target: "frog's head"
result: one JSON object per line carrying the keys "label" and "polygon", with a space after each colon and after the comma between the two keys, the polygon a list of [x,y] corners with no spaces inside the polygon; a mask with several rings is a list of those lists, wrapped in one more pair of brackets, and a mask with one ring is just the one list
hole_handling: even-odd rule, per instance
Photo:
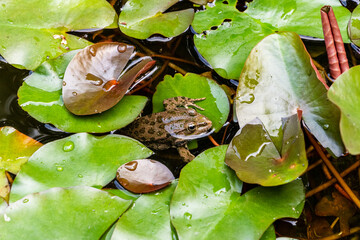
{"label": "frog's head", "polygon": [[212,122],[208,118],[201,114],[196,112],[194,109],[181,109],[178,113],[176,117],[172,118],[170,122],[168,122],[165,126],[166,131],[170,133],[173,137],[187,140],[196,139],[210,135],[214,131],[212,128]]}

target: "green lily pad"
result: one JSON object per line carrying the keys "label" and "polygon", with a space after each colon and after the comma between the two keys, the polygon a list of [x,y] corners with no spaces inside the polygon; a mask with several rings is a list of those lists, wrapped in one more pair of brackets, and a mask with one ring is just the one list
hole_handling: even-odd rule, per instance
{"label": "green lily pad", "polygon": [[112,108],[98,115],[86,116],[77,116],[68,111],[65,106],[62,97],[62,92],[63,78],[67,65],[78,51],[72,51],[52,60],[45,62],[30,75],[19,89],[18,93],[19,101],[19,105],[33,117],[39,121],[45,123],[51,123],[61,130],[69,132],[106,132],[121,128],[133,121],[140,113],[147,102],[147,98],[142,96],[126,96],[117,104]]}
{"label": "green lily pad", "polygon": [[304,203],[304,192],[301,180],[297,180],[285,185],[269,188],[261,187],[257,187],[240,196],[241,187],[241,183],[237,178],[234,172],[226,166],[224,162],[227,146],[223,145],[205,151],[199,155],[182,169],[178,185],[173,195],[170,210],[171,220],[177,232],[180,239],[194,239],[198,240],[205,239],[238,239],[240,235],[242,239],[259,239],[272,223],[274,221],[279,218],[290,217],[296,218],[300,216]]}
{"label": "green lily pad", "polygon": [[332,5],[339,22],[339,26],[342,31],[344,41],[349,42],[346,33],[346,26],[351,14],[346,8],[342,7],[339,1],[335,0],[313,0],[299,1],[293,0],[289,1],[285,0],[255,0],[248,4],[249,8],[244,12],[239,12],[236,8],[237,1],[217,1],[216,4],[207,5],[205,11],[200,11],[196,13],[192,25],[194,29],[198,34],[194,36],[195,45],[199,52],[209,63],[218,74],[225,78],[238,79],[240,75],[246,59],[253,47],[266,36],[277,31],[293,31],[299,34],[323,38],[323,34],[320,17],[320,8],[324,5]]}
{"label": "green lily pad", "polygon": [[353,12],[352,12],[350,21],[348,27],[348,34],[350,39],[355,45],[360,46],[360,7],[356,7]]}
{"label": "green lily pad", "polygon": [[347,34],[347,27],[351,13],[347,8],[343,7],[340,1],[336,0],[259,0],[255,0],[248,4],[248,8],[245,12],[252,17],[259,20],[263,23],[268,23],[275,27],[281,31],[293,31],[301,35],[309,36],[319,38],[323,38],[323,33],[321,21],[320,9],[325,5],[330,5],[334,11],[344,42],[349,42],[349,38]]}
{"label": "green lily pad", "polygon": [[[111,225],[130,205],[131,201],[122,199],[118,197],[100,190],[84,186],[80,186],[69,188],[53,188],[43,192],[29,195],[22,199],[10,205],[0,219],[0,226],[1,230],[0,235],[0,239],[99,239],[101,236]],[[21,230],[18,229],[21,225]]]}
{"label": "green lily pad", "polygon": [[133,240],[144,239],[172,239],[172,232],[170,220],[170,214],[169,209],[170,201],[177,183],[173,182],[171,185],[164,189],[155,193],[141,195],[134,203],[131,208],[122,215],[116,224],[115,229],[111,238],[112,240],[121,239]]}
{"label": "green lily pad", "polygon": [[297,114],[287,118],[283,118],[283,123],[282,127],[283,135],[281,151],[277,149],[263,125],[259,119],[254,120],[242,127],[237,134],[232,140],[227,151],[225,162],[235,171],[240,180],[249,183],[255,183],[264,186],[275,186],[291,182],[301,175],[307,168],[308,163],[307,161],[304,137],[301,128]]}
{"label": "green lily pad", "polygon": [[174,97],[181,96],[192,98],[207,98],[204,100],[195,103],[204,109],[203,111],[198,109],[195,110],[212,121],[212,125],[216,132],[220,130],[223,125],[226,121],[229,113],[229,102],[225,92],[215,81],[199,75],[191,73],[189,73],[184,76],[180,74],[175,74],[174,78],[169,75],[165,76],[164,80],[158,84],[152,100],[153,104],[153,112],[159,112],[164,111],[163,100]]}
{"label": "green lily pad", "polygon": [[10,191],[10,188],[5,172],[6,171],[16,174],[18,173],[22,165],[27,162],[29,157],[39,148],[43,145],[42,144],[31,138],[23,134],[12,127],[1,127],[0,130],[0,198],[7,198]]}
{"label": "green lily pad", "polygon": [[200,34],[194,36],[194,42],[197,49],[200,53],[209,63],[216,72],[222,77],[232,79],[238,79],[241,73],[244,63],[252,48],[261,40],[266,36],[274,32],[274,28],[268,24],[264,24],[252,18],[245,13],[239,12],[236,8],[236,1],[233,3],[225,4],[217,1],[215,5],[206,6],[206,11],[200,11],[195,14],[194,20],[192,25],[195,31]]}
{"label": "green lily pad", "polygon": [[240,127],[257,117],[261,120],[278,149],[280,149],[281,141],[280,131],[282,123],[281,118],[295,114],[299,111],[302,111],[302,117],[307,127],[322,145],[330,151],[336,156],[340,156],[344,153],[344,148],[341,140],[339,128],[339,122],[340,114],[338,108],[327,99],[327,92],[326,88],[318,78],[316,73],[312,65],[310,56],[304,47],[301,40],[297,34],[290,32],[282,32],[270,35],[260,42],[252,51],[247,60],[240,78],[235,102],[236,106],[236,113]]}
{"label": "green lily pad", "polygon": [[360,108],[359,103],[360,99],[360,86],[359,82],[360,76],[360,66],[355,66],[350,69],[339,76],[329,89],[328,94],[329,99],[341,109],[340,127],[341,135],[344,142],[346,148],[351,154],[355,155],[360,154]]}
{"label": "green lily pad", "polygon": [[274,226],[272,224],[263,234],[260,239],[261,240],[274,240],[276,239],[276,235]]}
{"label": "green lily pad", "polygon": [[129,36],[140,39],[145,39],[154,34],[160,34],[166,37],[174,37],[184,32],[188,28],[192,21],[194,16],[194,9],[188,9],[163,13],[180,0],[150,0],[146,1],[138,0],[128,0],[122,8],[119,18],[119,25],[122,32]]}
{"label": "green lily pad", "polygon": [[104,0],[75,0],[63,1],[51,0],[47,1],[37,0],[29,1],[4,1],[0,6],[1,15],[0,16],[0,53],[9,63],[19,67],[34,70],[45,60],[54,58],[70,50],[79,49],[91,44],[90,42],[75,36],[66,33],[70,31],[84,29],[95,29],[107,27],[116,27],[116,13],[110,4]]}
{"label": "green lily pad", "polygon": [[103,186],[109,183],[116,175],[116,171],[119,166],[129,161],[150,156],[153,152],[137,141],[121,135],[109,135],[100,137],[96,137],[86,133],[79,133],[66,138],[51,142],[43,146],[34,154],[30,158],[27,164],[23,166],[21,170],[14,181],[10,195],[10,201],[13,202],[28,194],[45,190],[54,187],[66,187],[83,185],[88,186]]}

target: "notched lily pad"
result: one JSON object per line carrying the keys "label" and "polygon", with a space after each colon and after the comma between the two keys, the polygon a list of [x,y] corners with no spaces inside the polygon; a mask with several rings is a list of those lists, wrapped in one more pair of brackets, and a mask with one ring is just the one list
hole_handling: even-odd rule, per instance
{"label": "notched lily pad", "polygon": [[194,11],[192,8],[183,10],[166,12],[172,5],[176,4],[180,0],[149,0],[145,1],[141,0],[128,0],[122,8],[119,18],[119,22],[120,30],[127,35],[136,38],[145,39],[154,34],[160,34],[166,37],[174,37],[184,32],[188,28],[192,21],[194,16]]}
{"label": "notched lily pad", "polygon": [[289,116],[301,111],[303,120],[310,131],[324,147],[330,151],[336,156],[341,156],[345,150],[340,135],[339,126],[340,114],[338,108],[327,99],[327,90],[313,66],[310,56],[306,50],[299,36],[292,32],[279,32],[268,36],[261,41],[251,52],[245,63],[243,71],[239,80],[235,102],[236,115],[240,126],[243,126],[250,121],[257,117],[261,120],[278,149],[280,149],[281,141],[281,136],[280,131],[282,123],[281,118]]}
{"label": "notched lily pad", "polygon": [[308,164],[306,156],[305,143],[299,120],[297,114],[287,118],[284,118],[282,127],[283,133],[282,145],[281,150],[278,150],[260,120],[256,119],[242,127],[240,131],[236,135],[231,142],[227,151],[225,162],[235,171],[240,180],[249,183],[254,183],[266,186],[274,186],[284,184],[292,181],[301,175],[306,169]]}
{"label": "notched lily pad", "polygon": [[142,58],[135,64],[124,70],[125,66],[133,55],[134,50],[134,46],[121,43],[112,42],[114,43],[98,43],[87,47],[78,52],[70,62],[66,69],[63,82],[62,95],[65,106],[71,112],[77,115],[88,115],[100,113],[109,109],[115,105],[120,101],[136,78],[151,68],[155,62],[149,57]]}
{"label": "notched lily pad", "polygon": [[45,123],[51,123],[61,130],[69,132],[106,132],[121,128],[127,125],[135,119],[140,113],[144,107],[147,101],[147,97],[131,95],[129,96],[124,96],[120,102],[110,109],[100,114],[88,116],[77,116],[68,111],[64,104],[62,97],[63,78],[67,65],[78,51],[72,51],[57,58],[44,63],[31,74],[25,81],[18,91],[19,105],[33,117],[39,121]]}
{"label": "notched lily pad", "polygon": [[153,160],[149,159],[141,159],[129,162],[119,167],[116,177],[119,182],[123,187],[132,192],[137,193],[146,193],[156,191],[165,187],[170,184],[174,177],[171,171],[163,164],[158,161]]}
{"label": "notched lily pad", "polygon": [[115,134],[98,137],[85,133],[79,133],[66,138],[51,142],[45,145],[32,155],[27,164],[23,167],[13,183],[9,201],[13,202],[28,194],[45,190],[54,187],[66,187],[83,185],[88,186],[103,186],[107,184],[115,177],[118,166],[132,160],[149,157],[153,152],[139,142],[133,139]]}
{"label": "notched lily pad", "polygon": [[23,134],[12,127],[1,127],[0,130],[0,197],[7,198],[10,188],[5,172],[6,171],[16,174],[18,173],[22,165],[26,163],[31,155],[38,149],[43,145],[32,138]]}
{"label": "notched lily pad", "polygon": [[[27,239],[31,240],[46,239],[99,239],[102,235],[130,205],[131,201],[122,199],[109,193],[94,188],[83,186],[68,188],[53,188],[43,192],[31,194],[16,202],[9,205],[5,210],[4,214],[0,218],[0,239]],[[21,225],[21,230],[18,229]]]}
{"label": "notched lily pad", "polygon": [[356,155],[360,153],[360,104],[359,106],[360,98],[360,66],[355,66],[350,69],[339,76],[329,89],[328,94],[329,99],[339,107],[341,111],[340,126],[341,136],[347,149],[351,154]]}

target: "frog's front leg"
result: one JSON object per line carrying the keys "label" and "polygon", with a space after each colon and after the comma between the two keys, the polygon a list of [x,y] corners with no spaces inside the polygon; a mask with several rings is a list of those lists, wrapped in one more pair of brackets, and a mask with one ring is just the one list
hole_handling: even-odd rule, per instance
{"label": "frog's front leg", "polygon": [[194,103],[195,102],[205,100],[206,98],[191,99],[191,98],[180,96],[176,97],[170,98],[169,99],[165,99],[163,102],[164,108],[165,106],[166,111],[173,110],[179,107],[183,107],[187,108],[190,106],[192,106],[199,109],[200,110],[204,110],[204,109]]}
{"label": "frog's front leg", "polygon": [[192,161],[195,157],[193,154],[192,155],[186,145],[182,146],[177,148],[179,154],[185,162],[188,162]]}

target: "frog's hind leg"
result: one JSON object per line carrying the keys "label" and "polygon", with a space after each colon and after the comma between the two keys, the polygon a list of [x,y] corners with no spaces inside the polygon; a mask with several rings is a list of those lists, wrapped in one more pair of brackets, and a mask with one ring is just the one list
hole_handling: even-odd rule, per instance
{"label": "frog's hind leg", "polygon": [[193,160],[195,157],[194,155],[190,153],[189,149],[188,149],[185,144],[185,146],[178,147],[177,149],[180,156],[182,157],[185,162],[189,162]]}
{"label": "frog's hind leg", "polygon": [[195,102],[205,100],[206,98],[191,99],[191,98],[180,96],[176,97],[175,97],[167,99],[164,100],[163,103],[164,106],[167,111],[172,110],[173,110],[179,107],[183,107],[187,108],[190,106],[194,107],[200,110],[204,110],[204,109],[194,103]]}

